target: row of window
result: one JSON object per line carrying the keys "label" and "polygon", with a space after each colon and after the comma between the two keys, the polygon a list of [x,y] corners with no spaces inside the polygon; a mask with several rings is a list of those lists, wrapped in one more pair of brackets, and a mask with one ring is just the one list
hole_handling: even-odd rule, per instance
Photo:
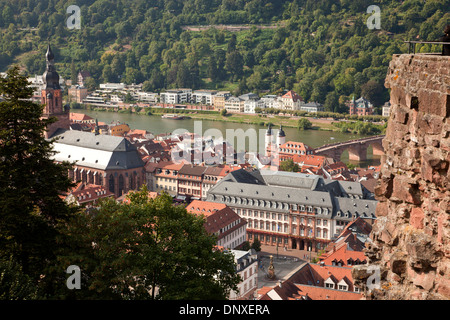
{"label": "row of window", "polygon": [[[235,204],[240,204],[254,206],[259,206],[268,208],[306,212],[318,214],[322,214],[326,215],[331,214],[331,210],[325,207],[325,208],[309,206],[293,204],[284,203],[276,201],[263,200],[255,199],[250,198],[250,199],[238,197],[230,196],[220,196],[212,195],[211,200],[214,201],[218,200],[226,203]],[[322,198],[322,201],[325,202],[325,198]],[[227,188],[224,189],[227,191]],[[240,191],[243,192],[243,190]],[[255,192],[258,193],[258,191]]]}
{"label": "row of window", "polygon": [[186,185],[196,187],[201,187],[201,183],[199,182],[183,181],[179,181],[179,185]]}
{"label": "row of window", "polygon": [[195,189],[190,189],[182,188],[178,188],[178,192],[181,193],[185,194],[200,195],[200,191]]}
{"label": "row of window", "polygon": [[[245,240],[245,234],[237,238],[229,244],[228,243],[231,239],[235,238],[234,233],[233,231],[233,233],[223,238],[218,241],[218,245],[221,246],[228,248],[232,248],[233,249],[237,247],[238,245],[242,244]],[[237,233],[241,233],[243,232],[239,232]]]}
{"label": "row of window", "polygon": [[[289,233],[289,225],[282,225],[268,222],[260,221],[248,221],[248,228],[251,228],[263,230],[277,232]],[[291,234],[303,236],[312,237],[313,235],[313,228],[300,228],[298,234],[298,230],[296,226],[292,226]],[[315,236],[318,238],[323,238],[328,239],[329,233],[328,229],[323,229],[317,228]]]}
{"label": "row of window", "polygon": [[164,185],[165,186],[161,185],[156,184],[155,186],[157,190],[158,188],[162,190],[164,189],[165,190],[172,191],[176,191],[176,187],[174,186],[175,187]]}
{"label": "row of window", "polygon": [[177,179],[165,178],[158,177],[156,180],[156,181],[163,182],[176,183],[177,181]]}
{"label": "row of window", "polygon": [[[254,210],[240,209],[236,209],[236,213],[241,216],[250,217],[256,217],[275,220],[282,221],[289,221],[289,215],[287,214],[273,213],[261,211]],[[298,217],[294,215],[292,217],[292,223],[296,223],[298,222],[303,225],[307,222],[308,225],[312,225],[312,218]],[[315,219],[316,226],[321,226],[328,227],[328,219]]]}
{"label": "row of window", "polygon": [[241,219],[239,219],[232,221],[232,222],[223,228],[220,229],[220,233],[226,232],[228,230],[239,224],[241,221]]}
{"label": "row of window", "polygon": [[[335,289],[343,291],[347,291],[349,290],[349,286],[344,284],[336,284],[328,282],[329,283],[325,283],[325,288],[331,289]],[[359,292],[359,288],[355,286],[354,287],[354,292],[358,293]]]}

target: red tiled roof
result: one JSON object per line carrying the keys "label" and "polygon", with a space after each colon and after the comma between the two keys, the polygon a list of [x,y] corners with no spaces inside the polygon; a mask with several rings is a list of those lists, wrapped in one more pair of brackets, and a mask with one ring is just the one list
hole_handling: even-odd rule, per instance
{"label": "red tiled roof", "polygon": [[206,216],[208,216],[214,213],[227,207],[227,205],[221,203],[209,202],[210,201],[193,200],[186,208],[187,211],[194,214],[202,214]]}
{"label": "red tiled roof", "polygon": [[316,286],[294,283],[290,280],[286,280],[279,285],[272,287],[263,287],[257,291],[260,296],[259,300],[271,300],[275,299],[284,300],[359,300],[362,298],[362,294],[348,291],[339,290]]}
{"label": "red tiled roof", "polygon": [[348,291],[344,291],[312,286],[305,285],[299,284],[295,284],[299,292],[298,294],[303,297],[304,296],[312,300],[358,300],[362,299],[362,294]]}
{"label": "red tiled roof", "polygon": [[[246,221],[243,219],[230,208],[224,204],[205,201],[193,200],[186,208],[187,211],[193,214],[206,216],[205,228],[208,233],[214,233],[219,232],[218,239],[220,239],[231,233],[235,230],[241,227],[246,224]],[[233,227],[225,231],[219,231],[229,225],[235,220],[240,220],[240,222]]]}
{"label": "red tiled roof", "polygon": [[85,114],[77,113],[70,113],[70,117],[69,115],[71,121],[77,121],[88,120],[92,120],[93,118]]}
{"label": "red tiled roof", "polygon": [[[306,151],[313,150],[312,148],[305,144],[301,142],[289,141],[288,141],[283,144],[279,146],[279,149],[283,148],[293,150],[297,150]],[[282,153],[281,150],[280,153]]]}
{"label": "red tiled roof", "polygon": [[320,287],[325,287],[325,281],[331,277],[336,284],[345,278],[347,278],[346,282],[348,282],[352,284],[349,288],[350,291],[353,291],[353,280],[351,273],[352,267],[342,267],[314,264],[307,264],[292,275],[289,280],[294,283],[301,284],[312,285]]}
{"label": "red tiled roof", "polygon": [[[117,201],[122,202],[125,204],[129,204],[130,202],[128,196],[133,193],[137,191],[134,190],[131,190],[116,199]],[[159,194],[156,192],[149,191],[148,194],[148,199],[155,199]]]}
{"label": "red tiled roof", "polygon": [[[348,266],[348,260],[351,259],[355,261],[359,260],[361,264],[362,262],[367,260],[366,256],[365,256],[364,252],[360,251],[356,251],[348,250],[346,245],[339,246],[340,247],[330,251],[326,254],[321,257],[321,261],[326,265],[332,265],[334,261],[342,263],[342,266]],[[352,262],[352,265],[356,263]]]}
{"label": "red tiled roof", "polygon": [[301,96],[298,95],[298,94],[291,90],[292,91],[289,91],[281,97],[284,98],[292,99],[295,102],[299,100],[303,100]]}
{"label": "red tiled roof", "polygon": [[283,157],[286,157],[290,158],[294,161],[293,162],[298,164],[303,167],[309,167],[307,166],[313,167],[317,167],[319,168],[323,166],[325,162],[326,158],[322,156],[314,155],[300,155],[296,154],[288,155],[285,156],[283,153]]}
{"label": "red tiled roof", "polygon": [[76,186],[71,190],[70,194],[74,197],[79,204],[94,202],[96,200],[102,198],[114,196],[114,194],[102,186],[90,184],[85,184],[81,183]]}

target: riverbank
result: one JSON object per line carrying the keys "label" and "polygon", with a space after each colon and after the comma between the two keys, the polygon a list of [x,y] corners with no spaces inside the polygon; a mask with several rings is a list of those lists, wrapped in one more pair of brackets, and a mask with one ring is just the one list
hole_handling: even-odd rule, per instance
{"label": "riverbank", "polygon": [[[86,107],[85,110],[89,110],[105,112],[110,112],[136,114],[144,116],[159,117],[167,113],[182,114],[187,116],[192,119],[214,121],[248,124],[258,125],[267,127],[269,123],[275,127],[279,127],[281,124],[283,127],[294,128],[298,128],[298,121],[303,118],[308,119],[312,125],[308,130],[314,130],[340,132],[341,129],[333,125],[333,122],[337,122],[341,121],[328,118],[320,118],[296,116],[287,116],[268,114],[229,113],[224,116],[217,111],[193,110],[183,109],[171,109],[169,110],[157,108],[140,108],[137,112],[132,108],[121,109],[117,108],[92,108]],[[76,112],[77,108],[72,111]]]}

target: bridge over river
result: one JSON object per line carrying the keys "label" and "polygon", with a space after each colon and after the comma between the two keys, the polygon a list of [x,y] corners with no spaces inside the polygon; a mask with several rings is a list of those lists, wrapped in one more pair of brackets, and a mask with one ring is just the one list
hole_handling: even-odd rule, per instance
{"label": "bridge over river", "polygon": [[322,146],[315,149],[315,154],[332,158],[336,161],[340,161],[341,156],[344,151],[348,149],[349,156],[349,160],[362,161],[367,160],[367,150],[369,146],[372,146],[373,151],[373,155],[384,155],[384,150],[382,145],[382,141],[386,135],[378,135],[375,136],[341,142],[336,143],[332,144],[327,144]]}

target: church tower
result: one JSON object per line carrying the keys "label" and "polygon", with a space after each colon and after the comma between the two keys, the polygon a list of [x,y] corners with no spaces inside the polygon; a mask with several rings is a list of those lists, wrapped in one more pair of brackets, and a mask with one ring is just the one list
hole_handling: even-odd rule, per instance
{"label": "church tower", "polygon": [[59,82],[60,78],[54,66],[54,56],[49,44],[46,55],[46,69],[43,75],[44,88],[41,92],[41,103],[45,106],[43,114],[43,118],[47,119],[49,118],[56,117],[57,121],[49,125],[45,134],[45,138],[50,138],[58,128],[66,129],[70,128],[69,110],[64,108],[62,102],[62,92]]}
{"label": "church tower", "polygon": [[278,148],[285,143],[285,133],[283,129],[282,130],[282,125],[280,125],[280,128],[278,132],[277,141],[277,148]]}

